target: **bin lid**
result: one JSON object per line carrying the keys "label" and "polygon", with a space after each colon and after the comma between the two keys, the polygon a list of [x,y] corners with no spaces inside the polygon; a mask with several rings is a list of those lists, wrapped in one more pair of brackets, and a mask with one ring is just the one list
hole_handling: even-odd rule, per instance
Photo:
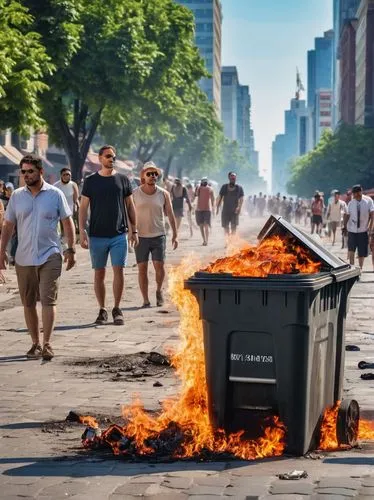
{"label": "bin lid", "polygon": [[280,236],[291,235],[296,239],[298,243],[309,251],[320,261],[331,270],[332,269],[339,269],[350,268],[351,266],[330,252],[325,248],[316,240],[308,234],[302,230],[297,228],[283,218],[281,217],[276,217],[272,215],[265,224],[258,236],[258,240],[261,241],[272,236]]}

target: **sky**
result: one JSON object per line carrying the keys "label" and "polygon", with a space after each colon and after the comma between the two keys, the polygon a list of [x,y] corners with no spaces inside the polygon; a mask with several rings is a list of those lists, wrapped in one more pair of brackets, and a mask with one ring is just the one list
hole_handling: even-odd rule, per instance
{"label": "sky", "polygon": [[[332,12],[333,0],[222,0],[223,16],[222,65],[238,67],[240,84],[249,85],[252,99],[252,128],[254,129],[256,149],[260,152],[260,171],[268,180],[271,175],[271,144],[276,134],[284,132],[284,111],[289,108],[290,101],[294,96],[296,88],[296,68],[298,66],[305,89],[307,85],[307,51],[314,48],[314,38],[320,36],[334,25]],[[301,98],[307,98],[305,93]]]}

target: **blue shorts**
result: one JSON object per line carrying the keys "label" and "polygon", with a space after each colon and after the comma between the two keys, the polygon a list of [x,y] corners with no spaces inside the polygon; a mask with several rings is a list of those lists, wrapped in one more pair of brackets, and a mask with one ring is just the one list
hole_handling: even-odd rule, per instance
{"label": "blue shorts", "polygon": [[101,269],[106,268],[109,253],[110,254],[112,266],[125,267],[127,262],[128,245],[126,233],[111,238],[97,237],[89,237],[89,244],[92,266],[93,269]]}

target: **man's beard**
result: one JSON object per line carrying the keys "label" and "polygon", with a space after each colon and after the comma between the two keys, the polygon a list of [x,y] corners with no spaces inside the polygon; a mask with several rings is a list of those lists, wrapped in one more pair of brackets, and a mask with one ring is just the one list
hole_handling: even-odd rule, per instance
{"label": "man's beard", "polygon": [[25,182],[27,186],[33,186],[39,183],[40,182],[40,178],[39,178],[35,180],[26,180],[25,178]]}
{"label": "man's beard", "polygon": [[229,182],[230,186],[234,186],[236,182],[237,181],[231,181]]}
{"label": "man's beard", "polygon": [[68,181],[65,181],[62,177],[61,181],[63,184],[67,184],[70,182],[70,178]]}

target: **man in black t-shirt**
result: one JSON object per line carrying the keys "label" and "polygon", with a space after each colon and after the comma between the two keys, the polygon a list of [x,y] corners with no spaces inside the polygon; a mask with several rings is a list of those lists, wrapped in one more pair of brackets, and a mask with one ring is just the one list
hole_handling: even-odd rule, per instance
{"label": "man in black t-shirt", "polygon": [[244,198],[244,192],[242,187],[236,184],[236,173],[230,172],[228,175],[229,183],[222,186],[217,200],[217,216],[219,211],[220,206],[223,200],[222,219],[222,226],[224,229],[226,235],[230,235],[230,225],[231,227],[231,234],[235,234],[239,221],[239,217]]}
{"label": "man in black t-shirt", "polygon": [[[119,173],[114,170],[116,152],[113,146],[106,145],[99,150],[99,159],[102,167],[98,172],[86,178],[83,186],[79,216],[80,242],[82,248],[90,250],[92,266],[95,271],[95,292],[100,308],[99,314],[96,320],[96,324],[105,324],[109,320],[105,302],[106,293],[105,286],[105,272],[109,253],[113,270],[113,283],[114,305],[112,312],[114,324],[120,325],[124,324],[122,312],[119,308],[124,286],[124,268],[126,264],[128,247],[127,240],[127,232],[130,228],[130,242],[136,246],[138,242],[135,207],[133,201],[131,184],[126,176]],[[88,209],[90,209],[89,238],[87,235],[86,228]]]}

